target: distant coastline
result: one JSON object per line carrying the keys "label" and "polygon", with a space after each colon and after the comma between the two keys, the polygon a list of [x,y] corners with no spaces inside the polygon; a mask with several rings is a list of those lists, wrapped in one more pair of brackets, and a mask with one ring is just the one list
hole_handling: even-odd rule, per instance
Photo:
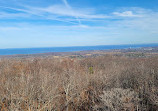
{"label": "distant coastline", "polygon": [[23,55],[32,54],[41,54],[46,53],[65,52],[69,52],[84,51],[102,50],[113,50],[117,49],[115,50],[122,49],[134,49],[141,48],[154,47],[158,47],[158,42],[156,45],[156,43],[154,44],[137,44],[121,45],[108,45],[92,46],[80,46],[64,47],[55,47],[39,48],[21,48],[5,49],[0,49],[0,54],[1,56],[14,55],[18,55],[21,54],[19,55],[23,54],[21,55],[25,54]]}

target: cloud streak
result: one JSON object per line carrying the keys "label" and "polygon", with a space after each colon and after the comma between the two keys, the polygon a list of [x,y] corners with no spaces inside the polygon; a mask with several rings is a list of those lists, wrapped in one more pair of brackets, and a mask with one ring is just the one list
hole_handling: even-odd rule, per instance
{"label": "cloud streak", "polygon": [[[0,9],[2,9],[4,10],[0,12],[0,19],[4,19],[3,18],[7,19],[11,19],[15,18],[16,19],[20,18],[31,19],[33,18],[38,19],[46,19],[58,21],[67,22],[69,23],[82,25],[80,20],[85,21],[99,20],[108,18],[109,17],[104,14],[96,14],[92,11],[87,9],[80,9],[72,8],[68,3],[66,0],[63,0],[64,5],[62,4],[57,4],[45,7],[39,7],[23,6],[24,8],[6,7],[4,7],[0,6]],[[11,13],[5,10],[17,11],[15,12],[17,13]]]}
{"label": "cloud streak", "polygon": [[122,17],[142,17],[139,15],[133,14],[133,11],[126,11],[122,12],[113,12],[114,15]]}
{"label": "cloud streak", "polygon": [[[67,0],[62,0],[67,8],[71,10],[72,14],[73,16],[74,14],[74,12],[72,8],[68,3]],[[79,16],[75,16],[77,21],[79,22],[79,25],[81,25],[81,22],[79,18],[77,17]]]}
{"label": "cloud streak", "polygon": [[[87,8],[86,10],[85,8],[81,9],[72,7],[67,1],[68,0],[62,0],[64,4],[56,4],[48,6],[42,7],[36,7],[23,5],[23,8],[8,7],[4,7],[0,6],[0,10],[1,8],[2,10],[0,13],[0,19],[22,19],[22,17],[26,21],[30,19],[39,20],[49,20],[62,22],[69,23],[69,27],[71,25],[79,25],[84,28],[92,26],[96,27],[118,27],[135,28],[139,28],[145,30],[150,31],[155,33],[158,28],[158,12],[149,9],[145,9],[137,7],[130,7],[124,8],[117,10],[114,9],[113,12],[109,13],[104,13],[104,11],[103,10],[101,14],[97,14],[96,12],[97,8],[92,10]],[[17,13],[13,13],[13,12],[16,12]]]}

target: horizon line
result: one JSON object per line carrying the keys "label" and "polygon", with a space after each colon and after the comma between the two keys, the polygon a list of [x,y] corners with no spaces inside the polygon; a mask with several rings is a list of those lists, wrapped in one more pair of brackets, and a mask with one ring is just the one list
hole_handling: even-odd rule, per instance
{"label": "horizon line", "polygon": [[85,46],[87,45],[79,46],[53,46],[39,47],[29,47],[15,48],[0,48],[0,50],[11,49],[32,49],[45,48],[60,48],[73,47],[90,47],[103,46],[115,46],[128,45],[158,45],[158,43],[139,43],[141,44],[137,43],[135,44],[115,44],[101,45],[89,45]]}

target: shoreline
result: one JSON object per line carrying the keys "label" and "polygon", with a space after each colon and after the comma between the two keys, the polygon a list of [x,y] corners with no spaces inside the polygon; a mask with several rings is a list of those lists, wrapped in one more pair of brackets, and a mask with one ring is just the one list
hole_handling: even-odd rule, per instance
{"label": "shoreline", "polygon": [[0,49],[0,56],[4,56],[25,55],[36,55],[55,53],[68,53],[83,52],[87,52],[91,51],[89,52],[96,51],[106,51],[123,50],[129,50],[133,49],[135,50],[144,48],[143,49],[158,47],[158,44],[135,44],[135,45],[130,44],[128,45],[108,45],[92,46],[82,46],[66,47],[55,47],[39,48],[22,48],[6,49]]}
{"label": "shoreline", "polygon": [[0,55],[0,58],[21,58],[36,57],[48,57],[52,56],[57,57],[55,56],[64,57],[81,57],[96,56],[104,55],[112,53],[113,54],[122,53],[120,54],[127,53],[158,53],[158,47],[143,47],[139,48],[134,48],[118,49],[113,49],[97,50],[88,50],[78,51],[62,52],[49,52],[43,53],[27,54],[22,54],[6,55]]}

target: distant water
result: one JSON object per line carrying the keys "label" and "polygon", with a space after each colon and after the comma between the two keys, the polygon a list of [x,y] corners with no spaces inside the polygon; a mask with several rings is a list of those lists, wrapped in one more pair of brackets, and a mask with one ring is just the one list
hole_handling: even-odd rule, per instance
{"label": "distant water", "polygon": [[140,45],[136,44],[138,45],[110,45],[94,46],[83,46],[67,47],[56,47],[40,48],[22,48],[6,49],[0,49],[0,55],[9,55],[24,54],[36,54],[41,53],[56,52],[70,52],[79,51],[94,50],[99,50],[120,49],[134,48],[149,47],[154,47],[158,46],[158,44],[138,44]]}

